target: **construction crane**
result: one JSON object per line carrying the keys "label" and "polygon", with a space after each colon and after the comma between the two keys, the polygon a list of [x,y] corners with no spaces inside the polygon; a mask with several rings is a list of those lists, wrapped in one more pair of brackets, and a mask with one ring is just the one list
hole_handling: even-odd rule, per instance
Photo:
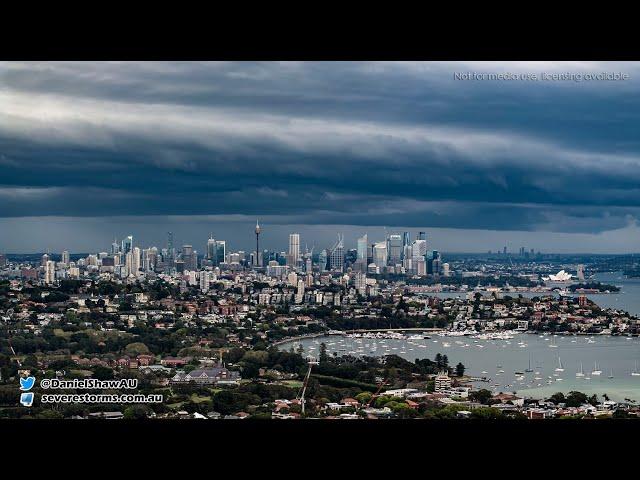
{"label": "construction crane", "polygon": [[308,384],[310,377],[313,365],[317,365],[320,363],[313,357],[308,357],[308,363],[309,367],[305,376],[301,389],[299,399],[301,403],[301,412],[303,416],[305,412],[305,395]]}

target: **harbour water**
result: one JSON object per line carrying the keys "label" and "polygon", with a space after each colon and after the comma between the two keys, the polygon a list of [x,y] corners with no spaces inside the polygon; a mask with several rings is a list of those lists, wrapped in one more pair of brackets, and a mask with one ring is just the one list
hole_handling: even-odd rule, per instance
{"label": "harbour water", "polygon": [[[640,338],[634,337],[541,335],[521,333],[508,340],[497,340],[433,335],[428,339],[382,339],[356,338],[333,335],[300,340],[282,344],[280,348],[285,349],[303,347],[305,355],[318,356],[321,343],[326,343],[328,354],[380,356],[394,354],[412,361],[418,358],[434,358],[437,352],[447,356],[452,367],[461,361],[466,367],[466,374],[476,377],[486,377],[487,381],[475,383],[476,388],[486,388],[494,392],[516,392],[526,397],[540,398],[558,392],[580,391],[590,395],[595,393],[600,397],[606,393],[612,400],[623,401],[626,397],[640,402],[640,376],[632,376],[631,372],[640,368]],[[581,367],[585,377],[575,377]],[[597,367],[602,373],[598,375],[590,373]],[[530,365],[532,372],[526,372]]]}
{"label": "harbour water", "polygon": [[[474,377],[486,377],[487,382],[476,382],[476,387],[489,389],[494,392],[516,392],[524,396],[539,398],[558,392],[581,391],[588,394],[607,395],[613,400],[622,401],[627,397],[640,402],[640,376],[632,376],[631,372],[640,369],[640,338],[636,337],[540,335],[531,333],[521,333],[508,340],[475,339],[466,337],[443,337],[433,334],[430,339],[378,339],[325,336],[282,344],[280,348],[287,349],[301,344],[306,355],[318,356],[321,342],[326,343],[328,353],[380,356],[395,354],[412,361],[418,358],[434,358],[437,353],[446,354],[452,366],[462,361],[466,368],[466,373]],[[620,272],[598,273],[593,280],[621,287],[620,292],[607,294],[591,294],[586,296],[603,308],[616,308],[640,316],[640,279],[627,279]],[[464,297],[464,293],[436,293],[441,298]],[[601,372],[598,376],[590,373],[597,368]],[[529,298],[540,294],[524,293]],[[582,367],[583,376],[576,376]],[[529,361],[532,371],[528,373]]]}

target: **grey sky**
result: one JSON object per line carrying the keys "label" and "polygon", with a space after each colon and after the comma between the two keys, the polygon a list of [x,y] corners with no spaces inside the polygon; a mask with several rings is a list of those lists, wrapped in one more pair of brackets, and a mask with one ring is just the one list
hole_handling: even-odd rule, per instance
{"label": "grey sky", "polygon": [[[305,240],[325,248],[341,230],[348,242],[368,230],[375,237],[384,225],[393,230],[430,231],[433,247],[445,251],[484,251],[506,245],[546,251],[637,252],[640,203],[640,146],[637,135],[640,122],[639,63],[284,62],[165,62],[35,63],[0,63],[0,251],[105,250],[114,235],[132,234],[146,244],[164,245],[166,231],[201,250],[209,231],[226,238],[232,248],[252,248],[250,232],[257,216],[271,227],[264,246],[285,249],[287,235],[293,228],[314,238]],[[625,81],[455,81],[454,72],[576,73],[625,72],[631,77]]]}

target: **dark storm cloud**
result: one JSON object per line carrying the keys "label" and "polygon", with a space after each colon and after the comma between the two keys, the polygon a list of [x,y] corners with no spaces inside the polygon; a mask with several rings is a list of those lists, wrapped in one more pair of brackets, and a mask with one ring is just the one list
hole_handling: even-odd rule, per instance
{"label": "dark storm cloud", "polygon": [[[273,217],[275,223],[366,225],[595,233],[624,228],[637,219],[640,207],[640,147],[637,137],[640,115],[636,64],[523,64],[253,63],[52,63],[0,64],[0,217],[60,216],[91,217],[157,215],[235,215]],[[581,83],[455,82],[453,72],[468,71],[628,71],[630,81]]]}

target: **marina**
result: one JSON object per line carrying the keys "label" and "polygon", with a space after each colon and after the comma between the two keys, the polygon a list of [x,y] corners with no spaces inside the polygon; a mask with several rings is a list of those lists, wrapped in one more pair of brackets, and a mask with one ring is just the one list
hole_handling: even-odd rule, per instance
{"label": "marina", "polygon": [[[412,334],[406,335],[396,332],[385,334],[368,334],[320,336],[315,338],[289,341],[280,345],[282,349],[302,347],[305,355],[318,356],[321,343],[326,343],[328,355],[380,356],[396,354],[410,361],[425,358],[433,359],[438,352],[447,356],[452,367],[461,361],[465,366],[467,375],[476,378],[475,387],[490,389],[493,393],[515,392],[526,397],[540,397],[560,391],[564,393],[575,390],[589,394],[608,395],[612,400],[623,401],[627,398],[640,401],[640,374],[638,363],[640,356],[640,338],[620,336],[584,336],[502,332],[501,334],[461,335],[431,334],[429,338],[420,338]],[[584,365],[592,365],[587,374],[584,370]],[[555,349],[548,348],[553,344]]]}

